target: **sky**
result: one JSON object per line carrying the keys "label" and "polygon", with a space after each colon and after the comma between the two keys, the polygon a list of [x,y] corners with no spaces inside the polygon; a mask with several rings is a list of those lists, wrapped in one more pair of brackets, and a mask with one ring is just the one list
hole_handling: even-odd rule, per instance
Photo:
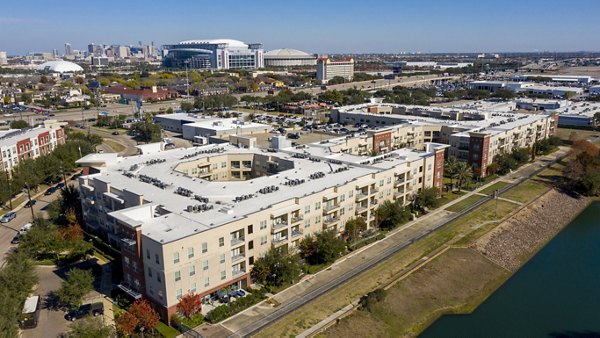
{"label": "sky", "polygon": [[11,55],[57,50],[62,54],[66,41],[75,49],[85,49],[89,43],[104,44],[147,44],[154,42],[156,46],[192,39],[231,38],[249,43],[262,42],[266,51],[279,48],[293,48],[312,53],[487,52],[584,51],[600,51],[600,1],[596,0],[415,0],[411,1],[401,0],[210,0],[118,0],[89,1],[55,0],[7,0],[0,10],[0,51],[6,51]]}

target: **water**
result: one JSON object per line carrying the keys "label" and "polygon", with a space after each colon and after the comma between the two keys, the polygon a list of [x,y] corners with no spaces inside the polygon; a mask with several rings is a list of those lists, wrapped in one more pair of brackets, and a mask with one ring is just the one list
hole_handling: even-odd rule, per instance
{"label": "water", "polygon": [[420,337],[596,337],[600,337],[600,202],[596,202],[587,208],[511,278],[470,315],[444,315],[424,332]]}

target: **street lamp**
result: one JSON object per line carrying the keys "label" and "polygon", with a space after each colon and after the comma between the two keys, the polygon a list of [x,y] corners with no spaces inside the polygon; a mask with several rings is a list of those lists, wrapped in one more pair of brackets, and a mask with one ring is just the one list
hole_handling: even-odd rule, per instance
{"label": "street lamp", "polygon": [[12,198],[12,194],[10,186],[10,182],[8,170],[8,166],[5,171],[7,184],[8,190],[8,197],[11,211],[13,209]]}

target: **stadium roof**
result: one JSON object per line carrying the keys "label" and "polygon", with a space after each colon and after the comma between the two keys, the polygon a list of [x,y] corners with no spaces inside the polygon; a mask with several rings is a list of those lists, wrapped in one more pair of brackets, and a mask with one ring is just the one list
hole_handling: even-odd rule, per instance
{"label": "stadium roof", "polygon": [[207,39],[205,40],[190,40],[180,41],[179,44],[228,44],[230,48],[231,47],[247,48],[249,46],[248,45],[241,41],[232,39]]}
{"label": "stadium roof", "polygon": [[276,49],[265,53],[264,56],[266,58],[314,58],[313,56],[305,52],[299,50],[287,48],[282,48],[284,49]]}
{"label": "stadium roof", "polygon": [[37,68],[38,71],[47,71],[57,73],[61,73],[82,72],[83,68],[76,64],[72,62],[65,61],[59,60],[61,61],[50,61],[40,64]]}

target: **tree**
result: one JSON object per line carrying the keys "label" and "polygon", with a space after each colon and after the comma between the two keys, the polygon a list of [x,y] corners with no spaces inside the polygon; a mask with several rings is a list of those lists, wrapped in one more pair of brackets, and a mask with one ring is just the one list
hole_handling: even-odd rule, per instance
{"label": "tree", "polygon": [[18,329],[17,324],[21,315],[22,305],[26,298],[31,292],[33,287],[38,281],[32,262],[26,254],[18,250],[11,250],[6,257],[6,263],[0,270],[0,331],[2,336],[9,337],[14,337],[18,336]]}
{"label": "tree", "polygon": [[403,206],[398,201],[392,202],[387,200],[378,207],[375,211],[377,221],[380,228],[386,230],[390,230],[394,228],[398,225],[406,222],[412,219],[412,214]]}
{"label": "tree", "polygon": [[19,248],[31,257],[39,259],[43,259],[48,257],[52,257],[58,259],[59,254],[64,250],[66,244],[59,232],[56,225],[42,218],[37,218],[35,221],[35,226],[32,227],[23,238]]}
{"label": "tree", "polygon": [[344,233],[348,239],[348,241],[352,242],[359,238],[359,234],[367,229],[367,225],[363,217],[358,217],[350,220],[346,222],[345,227]]}
{"label": "tree", "polygon": [[337,237],[335,231],[323,231],[314,235],[306,237],[300,241],[299,247],[300,251],[300,256],[310,264],[313,265],[331,263],[345,252],[345,244],[341,239]]}
{"label": "tree", "polygon": [[174,112],[173,108],[169,107],[166,111],[166,114],[173,114]]}
{"label": "tree", "polygon": [[11,120],[9,127],[12,129],[21,129],[28,128],[29,126],[29,125],[26,121],[22,120],[13,120],[12,122]]}
{"label": "tree", "polygon": [[193,293],[189,293],[182,297],[179,302],[177,306],[178,311],[186,318],[191,319],[195,315],[201,311],[202,301],[201,296]]}
{"label": "tree", "polygon": [[182,102],[180,106],[181,110],[183,110],[187,112],[192,111],[190,110],[194,109],[194,104],[193,104],[189,102]]}
{"label": "tree", "polygon": [[444,164],[444,172],[446,176],[450,178],[451,182],[452,185],[453,183],[453,179],[455,179],[457,174],[457,169],[459,161],[458,161],[456,157],[452,156],[447,158]]}
{"label": "tree", "polygon": [[55,296],[59,299],[59,301],[70,306],[76,306],[80,305],[83,298],[92,288],[94,278],[91,271],[74,268],[66,273],[66,280],[63,281],[60,289],[55,292]]}
{"label": "tree", "polygon": [[68,336],[75,338],[105,338],[113,336],[114,331],[112,327],[104,324],[102,318],[96,317],[87,317],[72,323],[70,326],[70,330]]}
{"label": "tree", "polygon": [[253,268],[251,272],[253,278],[260,283],[270,286],[274,286],[276,287],[287,284],[291,284],[297,280],[302,270],[302,265],[298,256],[292,255],[277,248],[272,248],[262,257],[257,259],[254,264]]}
{"label": "tree", "polygon": [[473,175],[473,171],[470,165],[466,162],[462,161],[458,163],[456,170],[456,176],[458,188],[459,192],[462,189],[463,185],[468,184],[471,179],[472,179]]}
{"label": "tree", "polygon": [[139,329],[143,329],[144,331],[153,329],[158,323],[160,318],[158,313],[153,309],[148,301],[144,299],[138,299],[129,307],[128,312],[132,314],[137,319],[138,323],[137,325]]}
{"label": "tree", "polygon": [[136,316],[127,311],[122,313],[116,318],[115,322],[117,331],[126,336],[130,335],[134,332],[137,327],[139,322]]}
{"label": "tree", "polygon": [[437,207],[438,202],[437,198],[438,194],[438,190],[434,187],[426,188],[420,190],[415,197],[412,203],[413,209],[417,210],[422,211],[426,208],[433,208]]}

